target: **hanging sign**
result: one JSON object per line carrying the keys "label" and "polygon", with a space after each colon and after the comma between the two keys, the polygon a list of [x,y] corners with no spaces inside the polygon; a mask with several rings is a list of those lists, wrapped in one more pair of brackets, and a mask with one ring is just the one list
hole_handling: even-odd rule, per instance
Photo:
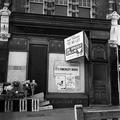
{"label": "hanging sign", "polygon": [[86,56],[87,60],[88,58],[88,39],[85,33],[86,32],[81,31],[83,32],[80,32],[65,39],[64,38],[65,50],[65,57],[66,61],[72,60],[80,57]]}

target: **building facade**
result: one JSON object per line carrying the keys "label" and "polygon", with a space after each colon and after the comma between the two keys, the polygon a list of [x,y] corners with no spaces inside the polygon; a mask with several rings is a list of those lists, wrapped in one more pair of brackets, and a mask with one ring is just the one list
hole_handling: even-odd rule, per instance
{"label": "building facade", "polygon": [[9,1],[10,4],[9,9],[12,11],[28,13],[41,14],[53,15],[64,16],[78,17],[93,18],[104,19],[106,18],[106,14],[108,14],[115,10],[116,11],[119,13],[120,9],[119,10],[120,2],[119,0],[103,0],[105,1],[99,0],[20,0],[22,1],[16,0],[1,0],[0,2],[0,6],[2,9],[4,1]]}
{"label": "building facade", "polygon": [[[21,81],[27,79],[32,80],[36,80],[38,85],[35,92],[37,93],[44,92],[45,94],[45,98],[49,100],[55,107],[71,107],[75,104],[83,104],[83,106],[96,105],[101,105],[118,104],[118,93],[117,74],[116,69],[113,69],[111,75],[111,62],[114,68],[116,64],[114,61],[116,59],[113,52],[112,62],[109,60],[110,56],[108,41],[109,39],[110,24],[110,20],[102,19],[90,19],[96,17],[98,18],[103,16],[104,19],[106,13],[105,11],[99,16],[99,11],[101,14],[101,10],[96,10],[97,4],[93,1],[86,0],[86,2],[74,0],[69,0],[69,2],[65,0],[59,1],[61,0],[48,0],[34,0],[28,1],[18,0],[18,4],[13,0],[10,5],[10,8],[12,12],[10,16],[9,33],[10,31],[11,36],[8,41],[0,41],[0,78],[1,76],[0,82],[11,82],[15,80]],[[80,31],[84,31],[88,39],[89,53],[88,55],[89,59],[84,56],[76,61],[72,61],[66,62],[65,57],[64,39],[77,33],[82,32]],[[83,10],[84,14],[80,12]],[[74,71],[67,71],[72,70]]]}

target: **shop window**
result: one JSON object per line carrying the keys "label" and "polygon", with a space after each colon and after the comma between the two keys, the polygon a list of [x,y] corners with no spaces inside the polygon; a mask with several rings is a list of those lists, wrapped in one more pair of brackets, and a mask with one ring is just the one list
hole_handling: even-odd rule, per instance
{"label": "shop window", "polygon": [[14,38],[10,41],[9,42],[9,49],[8,64],[7,79],[8,82],[13,82],[14,80],[21,81],[26,80],[27,63],[28,49],[28,39],[24,38],[21,38],[17,37],[19,38]]}
{"label": "shop window", "polygon": [[85,87],[84,83],[85,77],[84,77],[85,75],[84,70],[85,72],[84,63],[84,59],[79,60],[81,61],[73,62],[66,62],[65,58],[64,49],[64,42],[60,40],[50,40],[49,49],[49,68],[48,85],[48,92],[51,93],[84,93],[85,91]]}
{"label": "shop window", "polygon": [[53,107],[72,107],[76,104],[79,104],[88,105],[88,97],[86,93],[87,89],[88,89],[85,83],[86,83],[87,73],[85,62],[85,57],[77,58],[73,60],[66,61],[65,51],[64,44],[65,44],[63,39],[61,38],[62,39],[51,38],[51,40],[49,40],[49,46],[48,65],[48,83],[47,87],[48,87],[47,91],[48,91],[47,95],[47,99],[50,99],[52,104],[55,106]]}
{"label": "shop window", "polygon": [[85,88],[84,81],[85,80],[84,75],[85,77],[84,68],[84,59],[80,60],[80,62],[74,63],[73,62],[71,63],[65,61],[65,57],[64,54],[56,53],[49,53],[49,69],[48,86],[48,92],[51,93],[83,93],[85,92]]}

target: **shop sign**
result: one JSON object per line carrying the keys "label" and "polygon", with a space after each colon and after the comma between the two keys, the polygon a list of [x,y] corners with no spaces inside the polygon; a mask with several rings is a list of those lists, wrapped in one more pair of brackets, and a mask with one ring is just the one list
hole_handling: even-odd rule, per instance
{"label": "shop sign", "polygon": [[73,75],[78,74],[79,74],[79,67],[77,66],[61,66],[59,65],[55,67],[55,74],[64,74],[62,73],[71,74],[75,74]]}
{"label": "shop sign", "polygon": [[86,32],[81,31],[83,32],[80,32],[65,39],[64,38],[65,50],[65,57],[66,61],[72,60],[78,58],[85,56],[88,58],[88,39],[85,33]]}

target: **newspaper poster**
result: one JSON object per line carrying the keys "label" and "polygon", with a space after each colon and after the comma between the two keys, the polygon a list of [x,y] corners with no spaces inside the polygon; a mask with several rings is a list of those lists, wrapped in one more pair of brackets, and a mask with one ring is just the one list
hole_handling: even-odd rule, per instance
{"label": "newspaper poster", "polygon": [[56,83],[58,90],[66,89],[65,88],[66,86],[65,83],[66,85],[65,81],[66,77],[64,76],[57,75],[59,76],[55,76]]}
{"label": "newspaper poster", "polygon": [[65,60],[65,56],[64,54],[50,53],[49,56],[49,68],[48,85],[48,91],[54,93],[81,93],[79,92],[83,93],[85,89],[84,82],[85,78],[83,77],[85,77],[84,72],[85,71],[84,68],[84,59],[81,59],[80,62],[66,62]]}
{"label": "newspaper poster", "polygon": [[66,88],[70,88],[75,89],[76,85],[75,87],[75,76],[70,76],[72,75],[68,76],[70,75],[66,76]]}
{"label": "newspaper poster", "polygon": [[54,70],[55,79],[58,91],[59,90],[60,90],[75,89],[76,87],[76,79],[78,75],[79,77],[79,67],[77,66],[72,65],[74,66],[69,66],[66,64],[61,64],[65,62],[60,61],[55,61],[55,65]]}

